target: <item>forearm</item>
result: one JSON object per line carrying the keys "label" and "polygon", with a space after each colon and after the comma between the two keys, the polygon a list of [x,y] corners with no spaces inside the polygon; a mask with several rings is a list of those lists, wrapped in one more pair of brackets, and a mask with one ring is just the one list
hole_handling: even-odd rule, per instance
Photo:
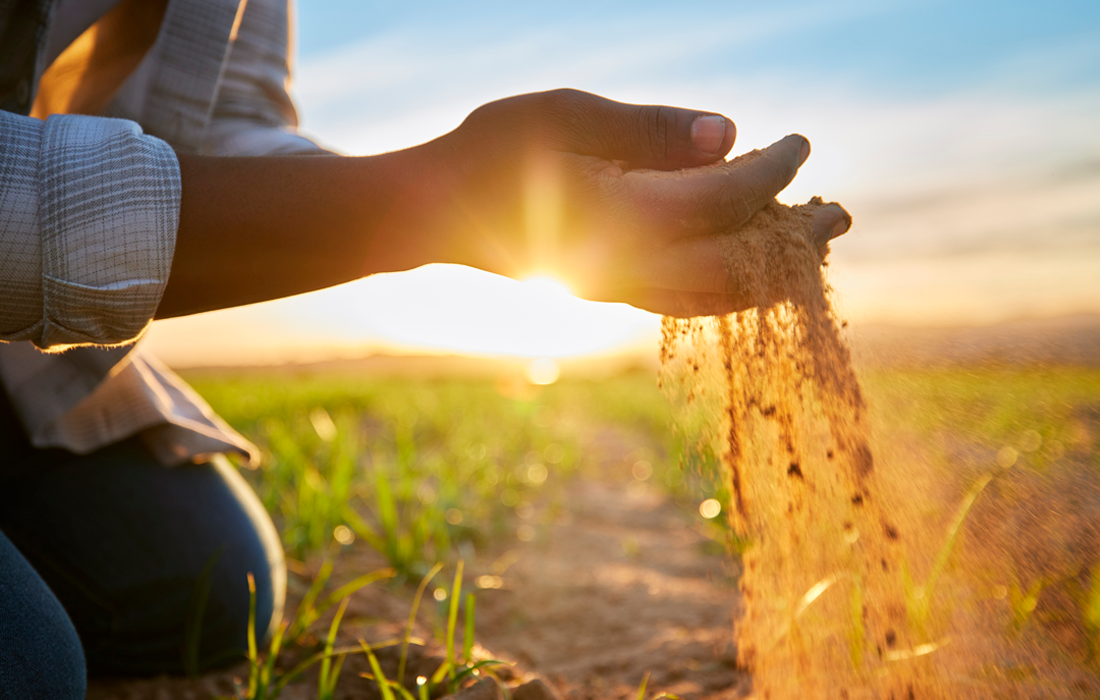
{"label": "forearm", "polygon": [[[717,163],[733,144],[733,123],[718,115],[669,107],[629,105],[570,90],[516,96],[478,108],[454,131],[417,148],[368,158],[315,157],[209,158],[180,156],[182,202],[175,257],[157,317],[168,317],[262,301],[331,286],[377,272],[401,271],[432,262],[459,263],[510,276],[547,270],[564,275],[586,299],[632,303],[662,314],[671,308],[660,300],[674,297],[676,313],[721,313],[738,310],[735,288],[716,241],[743,225],[791,181],[810,152],[806,139],[791,135],[737,165]],[[814,246],[846,231],[850,220],[839,206],[819,208],[814,215]]]}
{"label": "forearm", "polygon": [[372,157],[300,157],[224,158],[180,155],[179,160],[182,185],[180,220],[171,274],[156,317],[165,318],[279,298],[343,283],[373,273],[410,269],[437,259],[426,239],[425,214],[434,204],[423,194],[430,191],[431,168],[440,166],[427,155],[430,145]]}

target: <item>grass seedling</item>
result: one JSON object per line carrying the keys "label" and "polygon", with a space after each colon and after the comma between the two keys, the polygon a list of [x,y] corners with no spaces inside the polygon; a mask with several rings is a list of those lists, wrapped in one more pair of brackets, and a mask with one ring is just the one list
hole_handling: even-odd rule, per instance
{"label": "grass seedling", "polygon": [[[256,596],[255,582],[253,574],[249,571],[247,578],[249,593],[249,609],[247,633],[247,649],[249,664],[248,698],[256,698],[262,700],[262,696],[257,696],[259,676],[259,664],[255,628]],[[266,687],[263,693],[266,694]]]}
{"label": "grass seedling", "polygon": [[[260,671],[258,688],[269,688],[273,678],[274,666],[280,652],[285,632],[288,626],[286,622],[282,622],[276,630],[273,636],[267,656]],[[268,696],[272,698],[276,697],[278,693]]]}
{"label": "grass seedling", "polygon": [[925,631],[929,620],[934,589],[947,564],[957,541],[960,531],[976,500],[993,478],[993,473],[982,475],[966,494],[947,532],[947,536],[937,556],[931,571],[923,584],[915,585],[905,568],[902,572],[907,602],[911,619],[918,630]]}
{"label": "grass seedling", "polygon": [[434,577],[443,567],[442,563],[437,563],[421,580],[413,600],[406,628],[402,641],[399,663],[397,682],[403,684],[406,665],[408,648],[420,603],[427,586]]}
{"label": "grass seedling", "polygon": [[405,578],[423,572],[426,567],[425,556],[431,552],[446,552],[451,546],[444,514],[430,504],[423,503],[415,495],[415,485],[418,480],[418,466],[413,463],[416,453],[399,442],[396,459],[392,460],[380,451],[374,451],[370,463],[374,481],[368,490],[370,497],[364,499],[371,516],[369,520],[347,505],[343,511],[343,519],[352,530],[372,547],[384,555],[392,566]]}
{"label": "grass seedling", "polygon": [[318,684],[318,700],[331,700],[335,690],[336,685],[345,657],[341,655],[334,661],[332,660],[337,630],[350,598],[344,596],[330,626],[329,632],[324,649],[324,656],[321,662]]}
{"label": "grass seedling", "polygon": [[[255,581],[252,574],[248,574],[249,596],[249,615],[247,635],[248,683],[244,688],[238,687],[234,695],[222,700],[276,700],[287,684],[317,663],[321,663],[318,693],[319,700],[331,700],[346,654],[363,652],[359,647],[335,647],[336,634],[351,595],[369,583],[393,576],[393,571],[388,569],[364,575],[341,587],[325,598],[318,607],[315,602],[331,572],[331,562],[326,562],[299,607],[293,623],[283,622],[274,632],[266,654],[260,654],[256,631],[256,600]],[[291,637],[289,631],[299,628],[302,632],[338,600],[339,607],[330,627],[323,650],[311,655],[286,673],[275,676],[275,666],[284,640]],[[389,640],[376,646],[395,646],[399,640]]]}
{"label": "grass seedling", "polygon": [[[359,675],[363,677],[372,678],[377,684],[383,700],[394,700],[392,686],[392,682],[386,678],[375,655],[370,647],[363,639],[359,639],[360,644],[368,658],[368,661],[371,667],[373,676],[365,673]],[[399,688],[401,684],[397,684]]]}
{"label": "grass seedling", "polygon": [[447,621],[446,646],[447,651],[446,658],[452,664],[452,668],[448,675],[453,683],[454,679],[453,665],[455,658],[455,635],[461,590],[464,561],[459,559],[456,566],[456,571],[451,596]]}
{"label": "grass seedling", "polygon": [[[361,673],[359,676],[374,680],[377,684],[383,700],[395,700],[394,689],[401,695],[403,700],[418,700],[403,685],[395,680],[387,679],[372,649],[364,640],[360,639],[359,643],[367,657],[373,673]],[[428,696],[425,691],[424,677],[418,677],[417,681],[420,700],[428,700]]]}
{"label": "grass seedling", "polygon": [[[464,681],[485,667],[505,663],[495,659],[488,659],[472,663],[474,640],[474,613],[473,594],[467,597],[467,611],[465,619],[463,656],[465,661],[460,665],[456,653],[455,637],[457,630],[457,622],[461,597],[464,560],[458,560],[449,602],[445,640],[446,654],[444,661],[425,684],[421,684],[418,678],[418,692],[422,695],[426,692],[430,697],[431,691],[441,683],[446,683],[445,695],[457,692]],[[426,576],[418,592],[417,603],[430,578]],[[438,565],[429,575],[434,576],[439,569]],[[414,618],[410,615],[410,629]]]}
{"label": "grass seedling", "polygon": [[289,638],[298,640],[309,627],[333,605],[373,582],[393,577],[397,573],[392,569],[383,569],[363,575],[340,587],[327,596],[319,604],[315,602],[331,573],[332,565],[331,561],[326,561],[297,610],[294,621],[288,634]]}
{"label": "grass seedling", "polygon": [[476,597],[473,593],[469,593],[466,597],[463,658],[465,665],[470,666],[473,662],[472,656],[473,651],[475,628],[475,615]]}
{"label": "grass seedling", "polygon": [[[636,697],[636,700],[645,700],[645,695],[650,673],[646,671],[639,686]],[[681,700],[680,696],[664,692],[660,692],[650,700],[662,700],[665,698],[672,700]]]}
{"label": "grass seedling", "polygon": [[310,587],[298,606],[294,620],[288,632],[288,638],[296,640],[301,636],[316,617],[314,605],[324,586],[331,575],[333,567],[333,560],[326,559],[322,564],[318,572],[311,583]]}

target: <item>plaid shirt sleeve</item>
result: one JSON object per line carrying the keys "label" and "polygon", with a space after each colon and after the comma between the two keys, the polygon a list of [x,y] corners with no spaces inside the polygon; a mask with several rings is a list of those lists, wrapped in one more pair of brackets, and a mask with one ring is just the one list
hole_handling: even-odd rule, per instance
{"label": "plaid shirt sleeve", "polygon": [[286,0],[249,0],[243,13],[236,37],[230,50],[202,147],[202,152],[209,155],[238,156],[282,155],[323,152],[315,143],[297,133],[298,116],[289,91],[291,81],[290,50],[290,22]]}
{"label": "plaid shirt sleeve", "polygon": [[138,125],[130,121],[69,115],[55,115],[44,121],[0,111],[0,341],[30,340],[41,348],[60,349],[76,345],[111,345],[129,342],[141,334],[152,319],[168,279],[178,223],[181,185],[177,157],[166,143],[144,134]]}

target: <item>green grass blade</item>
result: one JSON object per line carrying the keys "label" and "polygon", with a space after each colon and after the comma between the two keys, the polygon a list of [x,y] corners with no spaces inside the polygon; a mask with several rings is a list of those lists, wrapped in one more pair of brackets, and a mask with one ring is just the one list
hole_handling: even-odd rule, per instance
{"label": "green grass blade", "polygon": [[398,684],[403,684],[406,665],[408,648],[420,603],[427,586],[443,567],[443,563],[437,563],[432,568],[422,579],[414,597],[401,647],[397,680]]}
{"label": "green grass blade", "polygon": [[261,688],[266,689],[270,684],[273,672],[275,662],[279,655],[284,634],[289,625],[286,621],[283,621],[274,632],[267,657],[260,672],[259,683]]}
{"label": "green grass blade", "polygon": [[323,651],[317,652],[301,662],[290,671],[284,674],[280,675],[273,690],[272,698],[279,694],[285,686],[313,665],[325,659],[352,653],[359,653],[359,650],[352,648],[342,648],[338,649],[334,649],[330,654]]}
{"label": "green grass blade", "polygon": [[259,676],[259,665],[255,629],[256,605],[256,593],[254,575],[250,571],[247,575],[249,593],[249,610],[247,632],[246,630],[248,648],[249,670],[248,697],[256,699]]}
{"label": "green grass blade", "polygon": [[948,532],[948,536],[938,555],[932,570],[923,588],[924,597],[927,601],[931,598],[933,589],[944,569],[955,544],[962,526],[977,498],[992,479],[993,474],[986,474],[980,478],[976,484],[969,491],[964,499]]}
{"label": "green grass blade", "polygon": [[416,696],[415,696],[407,689],[403,685],[398,684],[394,681],[390,681],[392,688],[397,691],[401,694],[403,700],[417,700]]}
{"label": "green grass blade", "polygon": [[471,593],[466,596],[466,608],[465,615],[464,636],[463,659],[465,664],[469,665],[472,661],[475,627],[475,614],[476,598],[475,594]]}
{"label": "green grass blade", "polygon": [[333,568],[332,560],[325,560],[322,565],[317,575],[312,582],[310,587],[297,608],[294,620],[287,635],[292,640],[298,639],[319,616],[315,610],[315,602],[329,578]]}
{"label": "green grass blade", "polygon": [[[386,682],[393,692],[394,691],[400,694],[403,700],[417,700],[417,697],[413,695],[410,691],[398,683],[394,680],[387,679]],[[377,681],[377,679],[373,673],[361,672],[359,676],[366,679]]]}
{"label": "green grass blade", "polygon": [[343,665],[347,657],[346,654],[338,655],[332,666],[332,670],[326,688],[325,696],[319,698],[319,700],[332,700],[335,692],[335,688]]}
{"label": "green grass blade", "polygon": [[319,679],[319,695],[322,699],[327,694],[330,670],[332,662],[331,660],[337,632],[340,622],[348,604],[349,598],[344,598],[339,607],[332,621],[324,649],[325,656],[321,661],[321,665]]}
{"label": "green grass blade", "polygon": [[444,660],[444,661],[431,676],[429,683],[429,692],[443,680],[453,669],[453,663],[448,660]]}
{"label": "green grass blade", "polygon": [[394,700],[394,698],[390,683],[386,678],[375,655],[370,647],[364,640],[360,639],[359,642],[367,656],[376,682],[383,700]]}
{"label": "green grass blade", "polygon": [[385,541],[352,507],[346,506],[341,513],[341,517],[357,536],[361,538],[370,546],[377,551],[382,552],[386,552],[386,546]]}
{"label": "green grass blade", "polygon": [[388,476],[384,467],[384,459],[376,453],[372,459],[375,475],[375,501],[378,511],[378,519],[381,526],[386,544],[385,552],[389,557],[392,564],[399,565],[402,561],[397,546],[398,521],[396,504],[390,486]]}
{"label": "green grass blade", "polygon": [[[464,561],[460,559],[457,563],[456,570],[449,607],[446,636],[446,655],[448,660],[454,663],[455,659],[455,634],[456,630],[459,605],[459,601],[461,594],[462,580]],[[453,681],[454,675],[452,671],[450,675]]]}
{"label": "green grass blade", "polygon": [[485,659],[465,668],[454,677],[453,684],[457,686],[461,681],[467,677],[472,675],[480,669],[490,665],[509,665],[508,662],[494,659]]}
{"label": "green grass blade", "polygon": [[376,581],[392,577],[396,575],[396,571],[392,568],[388,568],[365,574],[342,586],[329,595],[316,610],[317,616],[321,615],[330,607],[338,601],[343,600],[362,588]]}
{"label": "green grass blade", "polygon": [[645,700],[645,696],[646,688],[650,675],[651,674],[647,671],[644,675],[637,692],[636,700]]}

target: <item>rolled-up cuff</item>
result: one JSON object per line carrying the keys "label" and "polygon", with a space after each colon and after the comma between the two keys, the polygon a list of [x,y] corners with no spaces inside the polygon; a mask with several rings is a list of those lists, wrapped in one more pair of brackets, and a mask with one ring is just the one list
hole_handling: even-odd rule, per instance
{"label": "rolled-up cuff", "polygon": [[154,317],[170,273],[179,218],[181,185],[177,157],[165,142],[144,134],[136,123],[124,120],[57,114],[47,120],[42,136],[39,178],[41,236],[43,316],[38,328],[28,337],[41,347],[54,349],[83,344],[109,345],[130,342],[140,335]]}

